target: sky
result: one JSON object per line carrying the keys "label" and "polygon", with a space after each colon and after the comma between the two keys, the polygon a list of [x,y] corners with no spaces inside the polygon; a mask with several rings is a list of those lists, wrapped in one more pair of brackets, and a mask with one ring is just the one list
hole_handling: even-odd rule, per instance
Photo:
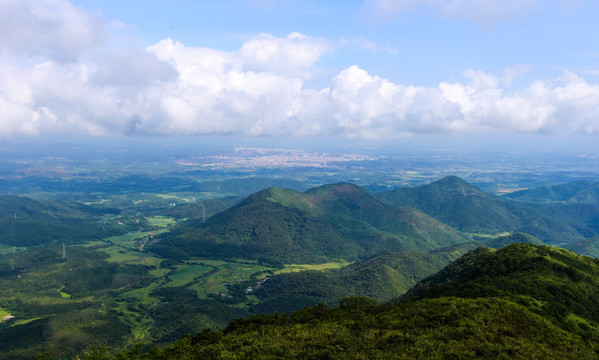
{"label": "sky", "polygon": [[59,136],[151,136],[204,135],[262,137],[316,137],[385,140],[427,135],[460,137],[515,136],[519,138],[581,136],[588,140],[599,136],[599,2],[592,0],[372,0],[350,1],[274,0],[169,1],[149,0],[0,0],[0,138]]}

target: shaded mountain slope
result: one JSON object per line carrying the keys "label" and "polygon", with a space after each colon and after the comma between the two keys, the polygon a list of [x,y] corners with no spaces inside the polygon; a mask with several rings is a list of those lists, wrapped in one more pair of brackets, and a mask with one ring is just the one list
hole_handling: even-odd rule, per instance
{"label": "shaded mountain slope", "polygon": [[587,238],[594,237],[599,235],[599,183],[588,181],[576,181],[576,182],[547,186],[506,194],[504,197],[515,200],[547,216],[554,218],[558,218],[563,222],[568,224]]}
{"label": "shaded mountain slope", "polygon": [[0,243],[15,246],[31,246],[47,244],[57,240],[64,241],[80,241],[99,236],[100,226],[95,221],[92,209],[80,210],[81,206],[77,206],[51,201],[39,201],[24,197],[5,195],[0,195]]}
{"label": "shaded mountain slope", "polygon": [[578,254],[589,256],[595,258],[599,258],[599,237],[594,237],[592,238],[586,239],[573,243],[567,244],[567,249],[568,249]]}
{"label": "shaded mountain slope", "polygon": [[579,240],[583,237],[573,228],[559,221],[544,215],[530,208],[502,198],[485,193],[460,178],[454,176],[450,176],[421,187],[413,188],[399,188],[395,190],[377,194],[378,198],[396,205],[411,206],[431,216],[460,230],[473,233],[495,234],[503,232],[526,232],[546,242],[558,244]]}
{"label": "shaded mountain slope", "polygon": [[287,273],[271,276],[253,293],[262,301],[250,309],[255,313],[282,312],[289,312],[320,303],[335,305],[341,298],[349,296],[366,296],[381,301],[388,301],[395,298],[404,293],[420,280],[439,270],[449,263],[468,251],[477,247],[477,243],[466,243],[439,250],[429,252],[423,251],[412,251],[380,255],[366,260],[360,261],[337,270],[321,271],[306,271]]}
{"label": "shaded mountain slope", "polygon": [[359,257],[383,252],[438,248],[470,241],[467,236],[419,211],[406,207],[399,207],[385,204],[360,187],[348,184],[336,184],[313,189],[303,193],[277,188],[270,188],[250,196],[227,210],[215,215],[203,224],[201,220],[191,220],[176,227],[159,242],[152,247],[153,251],[165,256],[183,258],[188,256],[227,257],[239,257],[262,260],[271,263],[321,262],[331,258],[355,260]]}
{"label": "shaded mountain slope", "polygon": [[505,197],[516,200],[528,202],[543,203],[578,204],[595,204],[599,203],[599,183],[590,181],[577,181],[568,183],[555,185],[551,185],[525,190],[513,192],[505,195]]}
{"label": "shaded mountain slope", "polygon": [[253,293],[262,301],[251,308],[252,312],[289,312],[320,303],[335,304],[344,296],[365,296],[380,301],[389,301],[403,294],[419,281],[440,270],[452,261],[478,247],[500,248],[515,243],[543,244],[541,241],[527,234],[517,233],[499,237],[483,242],[470,242],[430,251],[411,251],[385,254],[359,261],[337,270],[321,271],[304,271],[271,276]]}

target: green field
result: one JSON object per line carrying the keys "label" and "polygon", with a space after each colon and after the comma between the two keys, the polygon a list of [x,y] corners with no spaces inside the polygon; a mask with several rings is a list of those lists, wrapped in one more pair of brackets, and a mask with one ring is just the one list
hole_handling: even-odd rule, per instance
{"label": "green field", "polygon": [[143,253],[143,249],[146,241],[150,239],[154,236],[169,231],[166,229],[160,229],[155,231],[139,232],[133,232],[122,235],[110,237],[102,241],[98,241],[86,244],[86,246],[103,246],[99,249],[110,256],[107,261],[120,263],[137,264],[143,265],[158,266],[162,260],[149,254]]}
{"label": "green field", "polygon": [[137,251],[132,250],[128,250],[120,246],[112,246],[100,249],[100,251],[107,253],[110,257],[106,259],[106,261],[118,263],[129,264],[136,264],[143,265],[158,266],[162,260],[162,259]]}
{"label": "green field", "polygon": [[334,261],[336,262],[331,262],[319,264],[291,264],[287,265],[282,269],[275,271],[275,275],[276,274],[301,271],[308,270],[316,270],[320,271],[334,269],[338,269],[346,266],[352,263],[351,262],[343,261]]}
{"label": "green field", "polygon": [[168,286],[184,286],[201,280],[207,272],[213,271],[213,267],[202,265],[179,265],[176,270],[168,275]]}
{"label": "green field", "polygon": [[0,256],[5,255],[11,254],[19,252],[25,251],[28,249],[24,247],[9,246],[7,245],[0,244]]}
{"label": "green field", "polygon": [[68,299],[71,298],[71,295],[62,291],[64,287],[59,289],[58,290],[58,291],[62,298]]}
{"label": "green field", "polygon": [[12,314],[10,313],[5,310],[1,308],[0,309],[0,322],[2,321],[4,317],[9,316]]}
{"label": "green field", "polygon": [[220,294],[228,292],[227,285],[230,284],[240,283],[250,281],[253,275],[257,277],[261,274],[267,271],[271,271],[274,269],[253,263],[240,262],[232,263],[221,262],[221,265],[213,265],[216,271],[209,273],[194,284],[189,288],[196,290],[196,291],[200,297],[205,297],[211,294]]}
{"label": "green field", "polygon": [[153,217],[147,217],[146,220],[151,226],[160,227],[168,227],[174,225],[176,222],[176,220],[170,217],[160,216],[155,216]]}

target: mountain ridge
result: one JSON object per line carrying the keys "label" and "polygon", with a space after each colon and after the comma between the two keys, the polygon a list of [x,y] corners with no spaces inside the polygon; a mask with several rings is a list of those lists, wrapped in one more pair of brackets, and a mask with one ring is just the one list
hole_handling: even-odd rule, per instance
{"label": "mountain ridge", "polygon": [[277,188],[269,188],[249,196],[237,204],[203,222],[198,219],[189,221],[172,229],[170,233],[150,249],[165,256],[186,256],[179,251],[184,248],[187,254],[199,256],[238,256],[274,262],[296,263],[301,262],[322,262],[328,259],[357,259],[359,255],[371,255],[386,251],[402,251],[412,249],[430,249],[470,241],[469,237],[423,213],[409,207],[388,205],[364,189],[352,184],[340,183],[314,188],[302,193],[296,191]]}
{"label": "mountain ridge", "polygon": [[378,193],[377,197],[391,204],[409,206],[419,210],[459,230],[471,233],[494,234],[505,232],[522,232],[530,234],[552,244],[560,244],[582,239],[582,235],[573,228],[561,222],[542,214],[531,208],[521,205],[516,202],[486,193],[465,181],[455,176],[449,176],[423,186],[414,188],[400,188],[390,191]]}

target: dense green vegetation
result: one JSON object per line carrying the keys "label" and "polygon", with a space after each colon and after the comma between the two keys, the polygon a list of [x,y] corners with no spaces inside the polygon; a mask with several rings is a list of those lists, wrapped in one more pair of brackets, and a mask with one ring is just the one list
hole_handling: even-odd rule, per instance
{"label": "dense green vegetation", "polygon": [[63,259],[58,245],[6,256],[0,258],[0,285],[2,289],[0,307],[10,310],[13,319],[0,323],[0,345],[4,358],[31,358],[44,351],[58,354],[73,356],[93,344],[109,344],[118,346],[124,344],[129,331],[126,325],[103,299],[103,295],[111,289],[142,284],[148,280],[147,269],[137,266],[108,263],[103,260],[102,254],[82,247],[69,247],[67,259]]}
{"label": "dense green vegetation", "polygon": [[370,256],[381,252],[439,248],[472,240],[468,236],[412,208],[387,205],[359,186],[348,184],[335,184],[312,189],[304,193],[276,188],[269,188],[249,197],[227,210],[214,216],[205,223],[197,219],[183,223],[164,236],[152,247],[151,251],[170,258],[183,259],[192,256],[224,258],[240,257],[259,260],[273,265],[285,263],[316,263],[334,259],[355,260],[362,256]]}
{"label": "dense green vegetation", "polygon": [[598,328],[599,320],[599,261],[588,257],[584,257],[563,249],[544,246],[535,246],[527,244],[516,244],[497,251],[481,248],[468,254],[449,265],[440,272],[422,281],[403,296],[407,297],[435,298],[445,296],[454,296],[467,298],[498,297],[521,304],[546,318],[559,327],[575,333],[586,339],[599,340]]}
{"label": "dense green vegetation", "polygon": [[[64,260],[61,246],[55,245],[0,257],[0,286],[3,290],[0,299],[0,310],[14,317],[0,323],[0,345],[3,358],[35,358],[37,354],[45,352],[58,358],[75,356],[94,344],[121,347],[133,341],[150,342],[158,344],[171,342],[185,334],[196,332],[206,327],[223,328],[231,319],[249,315],[246,310],[230,306],[213,298],[227,288],[219,284],[239,278],[246,282],[251,275],[265,268],[253,269],[247,264],[239,264],[236,272],[233,265],[225,262],[194,264],[165,263],[160,259],[148,257],[133,258],[129,254],[139,253],[120,245],[67,246]],[[115,253],[122,257],[109,256],[112,248],[121,249]]]}
{"label": "dense green vegetation", "polygon": [[520,203],[536,210],[552,218],[557,218],[573,227],[586,238],[594,237],[599,235],[599,183],[587,181],[579,181],[568,183],[542,187],[519,191],[505,195],[508,198],[519,201]]}
{"label": "dense green vegetation", "polygon": [[[564,353],[562,346],[572,346],[571,353],[585,357],[591,349],[588,328],[594,329],[596,320],[583,311],[565,312],[565,306],[595,306],[573,301],[542,307],[552,301],[529,294],[513,295],[514,284],[483,294],[495,284],[480,283],[439,296],[420,291],[421,299],[394,305],[377,305],[364,299],[346,299],[341,308],[329,308],[346,296],[365,296],[381,303],[399,297],[418,282],[476,247],[500,248],[515,243],[544,244],[537,237],[510,231],[526,220],[541,234],[555,230],[552,239],[578,252],[596,256],[596,238],[580,240],[581,234],[592,235],[593,208],[587,213],[567,212],[566,207],[595,207],[593,203],[518,204],[482,193],[473,196],[471,187],[461,180],[448,177],[418,196],[439,201],[436,209],[462,223],[480,223],[464,233],[418,210],[392,202],[355,185],[343,183],[316,187],[303,192],[271,187],[239,201],[239,195],[249,187],[277,183],[268,179],[206,182],[192,192],[174,175],[172,181],[160,177],[142,186],[147,176],[131,177],[120,183],[114,178],[114,193],[35,194],[35,198],[10,196],[0,197],[4,217],[0,217],[0,304],[0,332],[0,358],[33,358],[43,353],[52,358],[71,358],[106,346],[115,351],[137,344],[166,346],[164,352],[155,349],[153,355],[167,357],[188,346],[204,355],[259,357],[277,356],[318,357],[385,357],[388,351],[405,353],[407,357],[434,358],[446,353],[458,358],[476,356],[515,358],[533,354],[543,359],[556,346],[555,358]],[[499,307],[527,321],[524,325],[504,322],[487,324],[502,312]],[[467,326],[488,327],[492,334],[470,337]],[[269,336],[294,335],[280,344],[264,345]],[[514,283],[531,284],[555,281],[550,277],[529,281],[520,277]],[[559,282],[569,296],[583,291]],[[430,328],[429,322],[442,318],[447,327]],[[451,312],[470,311],[476,319],[461,318]],[[169,189],[175,192],[133,192],[137,185],[149,191]],[[454,193],[454,202],[445,200],[443,192]],[[535,336],[545,331],[551,335],[546,341]],[[137,350],[130,350],[129,357],[146,356]],[[561,219],[552,223],[538,213]],[[314,309],[282,316],[308,306]],[[192,337],[184,334],[196,334],[206,327],[213,329]],[[562,317],[551,317],[551,311],[567,314]],[[535,258],[523,258],[522,263],[535,263]],[[251,316],[276,311],[281,315]],[[483,256],[474,252],[462,260]],[[16,227],[14,212],[23,223]],[[250,316],[248,322],[230,320]],[[537,340],[540,345],[536,354],[532,348]],[[576,242],[567,236],[576,230]],[[471,202],[463,196],[484,199]],[[482,265],[482,274],[493,266]],[[583,289],[594,297],[592,287]],[[319,344],[318,337],[332,342]],[[481,218],[488,215],[488,227]],[[454,287],[440,281],[438,286]],[[64,242],[66,259],[61,255]],[[383,335],[390,328],[394,335]],[[508,350],[507,343],[517,343]]]}
{"label": "dense green vegetation", "polygon": [[38,201],[25,197],[5,195],[0,195],[0,244],[19,246],[31,246],[44,245],[56,241],[80,242],[84,239],[97,238],[113,233],[113,229],[102,229],[95,219],[96,213],[92,208],[52,201]]}
{"label": "dense green vegetation", "polygon": [[577,181],[568,183],[555,185],[546,185],[541,187],[513,192],[505,195],[508,198],[526,202],[545,203],[574,204],[595,204],[599,203],[599,183],[588,181]]}
{"label": "dense green vegetation", "polygon": [[[419,281],[442,268],[465,253],[478,247],[501,248],[514,243],[544,244],[541,241],[527,234],[516,233],[510,235],[491,238],[484,241],[464,243],[430,251],[411,251],[378,255],[340,268],[323,271],[305,271],[294,273],[284,273],[271,276],[252,291],[261,301],[249,309],[255,312],[288,312],[320,303],[335,305],[340,298],[348,296],[365,296],[381,302],[388,301],[402,295]],[[255,283],[245,283],[243,288],[254,287]]]}
{"label": "dense green vegetation", "polygon": [[348,296],[365,296],[380,301],[389,301],[404,293],[420,280],[440,269],[469,250],[476,248],[478,244],[473,242],[433,251],[412,251],[380,255],[337,269],[325,271],[306,271],[287,273],[271,276],[252,292],[261,302],[251,307],[251,311],[264,313],[273,312],[289,312],[320,303],[335,305],[340,298]]}
{"label": "dense green vegetation", "polygon": [[184,337],[163,349],[156,348],[144,354],[138,347],[114,356],[100,348],[89,353],[87,359],[148,359],[197,358],[230,359],[304,358],[361,359],[371,358],[440,359],[485,358],[502,359],[589,359],[599,357],[599,303],[599,262],[561,249],[517,243],[500,250],[481,249],[470,252],[435,275],[417,285],[403,300],[382,306],[366,298],[343,298],[336,309],[322,304],[286,315],[277,314],[259,315],[233,321],[222,331],[206,331]]}
{"label": "dense green vegetation", "polygon": [[567,245],[567,248],[572,251],[579,254],[588,256],[596,258],[599,258],[599,237],[593,237],[595,238],[586,239],[573,243]]}
{"label": "dense green vegetation", "polygon": [[399,188],[392,191],[376,194],[379,198],[397,205],[404,205],[413,207],[460,230],[472,233],[495,234],[507,231],[528,233],[548,243],[559,244],[580,240],[583,236],[573,228],[559,220],[552,218],[521,204],[485,193],[456,176],[450,176],[418,188]]}

